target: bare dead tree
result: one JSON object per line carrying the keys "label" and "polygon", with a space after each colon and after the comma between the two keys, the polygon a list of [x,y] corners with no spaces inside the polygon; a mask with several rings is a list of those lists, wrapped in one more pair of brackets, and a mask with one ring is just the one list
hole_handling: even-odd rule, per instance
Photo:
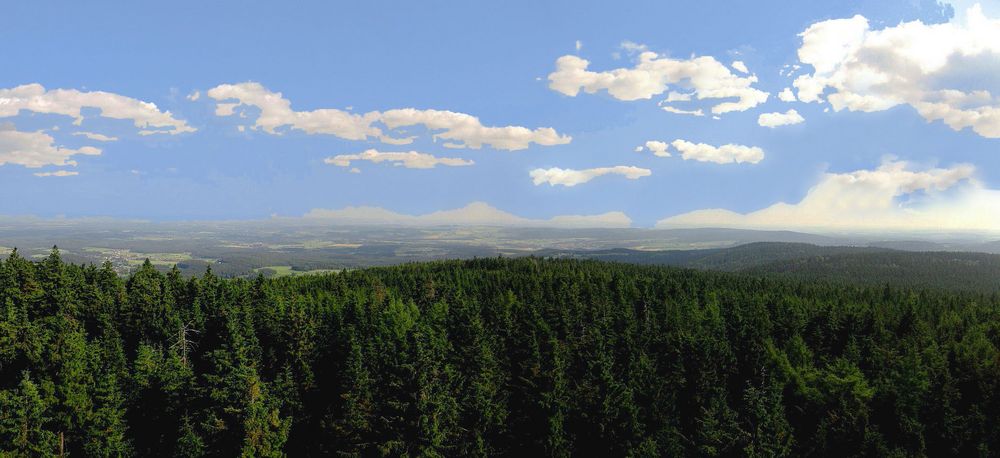
{"label": "bare dead tree", "polygon": [[180,354],[182,363],[186,365],[188,364],[188,354],[196,347],[196,343],[190,337],[191,334],[197,334],[198,332],[193,326],[193,322],[189,321],[181,324],[174,342],[170,348]]}

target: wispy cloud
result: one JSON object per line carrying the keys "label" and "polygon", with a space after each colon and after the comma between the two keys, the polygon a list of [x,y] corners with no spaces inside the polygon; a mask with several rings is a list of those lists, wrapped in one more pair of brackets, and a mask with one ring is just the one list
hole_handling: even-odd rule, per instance
{"label": "wispy cloud", "polygon": [[552,186],[560,185],[570,187],[589,182],[595,178],[606,175],[620,175],[633,180],[651,175],[651,170],[632,166],[615,166],[613,167],[604,167],[578,170],[557,168],[539,169],[532,170],[529,174],[532,180],[535,185],[548,184]]}

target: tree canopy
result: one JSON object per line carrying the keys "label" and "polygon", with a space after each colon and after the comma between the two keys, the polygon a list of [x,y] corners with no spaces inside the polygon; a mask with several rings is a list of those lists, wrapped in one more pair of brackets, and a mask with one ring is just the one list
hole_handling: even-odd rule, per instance
{"label": "tree canopy", "polygon": [[64,453],[81,456],[570,456],[988,456],[1000,453],[1000,353],[1000,297],[991,294],[806,281],[592,261],[496,258],[411,264],[322,275],[265,279],[222,279],[210,272],[185,280],[176,269],[163,275],[148,262],[124,280],[109,266],[64,264],[56,250],[46,259],[34,263],[14,253],[0,264],[0,456],[40,456]]}

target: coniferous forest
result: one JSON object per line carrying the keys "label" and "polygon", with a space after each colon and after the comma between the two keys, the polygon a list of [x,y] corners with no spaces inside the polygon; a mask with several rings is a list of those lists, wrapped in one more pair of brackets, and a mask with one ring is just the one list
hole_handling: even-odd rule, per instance
{"label": "coniferous forest", "polygon": [[0,264],[0,456],[363,456],[994,456],[1000,453],[1000,295],[853,285],[588,261],[523,259],[484,259],[413,264],[324,275],[263,279],[222,279],[209,271],[194,279],[158,271],[148,262],[124,280],[108,266],[67,265],[56,252],[37,263],[14,254]]}

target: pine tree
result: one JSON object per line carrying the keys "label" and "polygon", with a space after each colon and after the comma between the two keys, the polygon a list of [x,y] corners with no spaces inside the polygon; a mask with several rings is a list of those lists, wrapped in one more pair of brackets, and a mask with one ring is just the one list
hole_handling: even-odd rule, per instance
{"label": "pine tree", "polygon": [[258,457],[284,457],[283,448],[288,438],[288,434],[291,423],[291,418],[282,417],[280,413],[280,403],[269,395],[266,384],[259,379],[253,370],[244,367],[243,372],[245,388],[242,410],[244,438],[240,456],[245,458]]}
{"label": "pine tree", "polygon": [[126,422],[124,407],[124,399],[120,391],[117,377],[113,373],[104,375],[98,378],[93,396],[96,406],[86,425],[86,433],[88,439],[83,449],[86,456],[129,456],[131,451]]}
{"label": "pine tree", "polygon": [[422,316],[414,331],[415,365],[417,432],[418,453],[424,456],[444,456],[453,445],[451,441],[455,433],[455,424],[458,419],[458,406],[453,395],[455,388],[454,380],[456,376],[454,369],[446,360],[446,356],[452,350],[442,327],[447,313],[447,305],[441,301],[429,306],[427,313]]}
{"label": "pine tree", "polygon": [[185,415],[182,420],[178,433],[178,438],[176,446],[174,449],[174,455],[180,457],[189,458],[202,457],[205,453],[205,444],[197,432],[189,416]]}
{"label": "pine tree", "polygon": [[356,331],[352,328],[348,328],[347,358],[344,367],[341,385],[342,413],[338,418],[327,418],[341,444],[339,448],[342,452],[359,456],[368,454],[368,445],[372,431],[372,423],[375,406],[373,396],[373,379],[366,366],[362,348],[356,336]]}
{"label": "pine tree", "polygon": [[52,456],[58,449],[58,435],[49,428],[52,421],[52,413],[42,394],[27,372],[25,372],[17,389],[13,391],[0,391],[0,455],[23,456]]}

